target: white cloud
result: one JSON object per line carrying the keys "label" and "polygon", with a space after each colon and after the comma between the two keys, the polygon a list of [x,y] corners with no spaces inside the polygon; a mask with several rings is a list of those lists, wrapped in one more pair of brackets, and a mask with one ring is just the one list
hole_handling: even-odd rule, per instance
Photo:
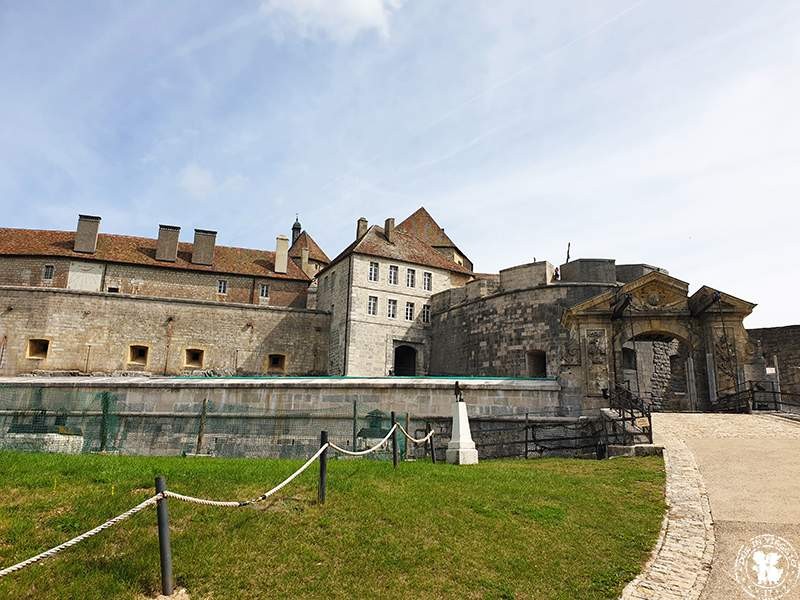
{"label": "white cloud", "polygon": [[288,32],[311,38],[318,37],[326,37],[336,41],[349,42],[363,32],[374,31],[384,38],[389,37],[389,21],[392,13],[399,9],[404,0],[265,0],[262,5],[262,13],[272,18],[275,32],[281,34]]}
{"label": "white cloud", "polygon": [[190,164],[182,168],[178,176],[178,182],[180,187],[190,195],[196,198],[205,198],[215,190],[217,186],[214,176],[211,172],[195,164]]}

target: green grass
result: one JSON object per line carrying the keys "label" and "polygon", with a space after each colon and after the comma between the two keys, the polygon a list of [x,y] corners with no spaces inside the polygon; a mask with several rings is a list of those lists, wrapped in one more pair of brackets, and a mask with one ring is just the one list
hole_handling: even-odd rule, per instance
{"label": "green grass", "polygon": [[[228,509],[169,502],[175,578],[195,599],[282,598],[487,598],[576,599],[615,598],[648,557],[662,521],[664,473],[661,458],[632,458],[607,461],[560,459],[486,461],[475,467],[404,463],[395,471],[388,462],[331,460],[329,464],[328,502],[316,506],[316,465],[259,508]],[[154,474],[163,474],[174,491],[220,499],[242,499],[257,495],[288,476],[301,462],[278,460],[77,456],[0,453],[0,567],[8,566],[62,542],[131,507],[153,493]],[[154,509],[149,509],[58,556],[0,580],[0,598],[73,599],[139,598],[156,595],[160,583]]]}

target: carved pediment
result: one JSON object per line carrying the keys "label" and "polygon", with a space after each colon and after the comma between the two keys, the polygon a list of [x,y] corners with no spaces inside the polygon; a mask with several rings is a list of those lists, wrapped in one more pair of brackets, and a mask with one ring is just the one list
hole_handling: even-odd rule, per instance
{"label": "carved pediment", "polygon": [[683,311],[688,310],[687,296],[686,292],[660,281],[650,281],[629,292],[631,297],[630,306],[631,310],[639,312],[654,311],[666,312]]}
{"label": "carved pediment", "polygon": [[693,315],[698,316],[708,311],[739,314],[743,317],[749,315],[752,311],[756,304],[741,299],[726,293],[717,291],[707,286],[703,286],[689,298],[689,305]]}

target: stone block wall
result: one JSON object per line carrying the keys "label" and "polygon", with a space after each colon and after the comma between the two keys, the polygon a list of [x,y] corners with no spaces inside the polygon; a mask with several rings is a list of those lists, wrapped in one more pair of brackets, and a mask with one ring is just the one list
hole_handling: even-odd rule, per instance
{"label": "stone block wall", "polygon": [[750,338],[759,342],[767,367],[773,367],[777,366],[780,383],[781,391],[800,395],[800,325],[791,326],[756,329],[748,330]]}
{"label": "stone block wall", "polygon": [[[285,355],[285,368],[280,374],[325,374],[327,363],[329,316],[325,313],[309,310],[171,299],[159,299],[113,294],[34,288],[0,287],[0,374],[13,375],[38,371],[74,371],[82,373],[112,373],[116,371],[143,371],[156,374],[187,374],[198,367],[186,365],[186,349],[203,350],[203,368],[248,374],[269,372],[268,358],[270,354]],[[50,341],[46,358],[34,359],[27,356],[28,339],[42,339]],[[132,344],[148,347],[146,364],[131,363],[129,348]]]}

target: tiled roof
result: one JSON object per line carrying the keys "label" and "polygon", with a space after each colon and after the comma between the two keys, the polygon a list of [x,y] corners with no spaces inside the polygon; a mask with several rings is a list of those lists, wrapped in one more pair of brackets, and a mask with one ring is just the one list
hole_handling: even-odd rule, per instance
{"label": "tiled roof", "polygon": [[343,251],[326,267],[320,273],[350,254],[362,254],[426,266],[459,273],[468,274],[472,273],[465,267],[457,264],[447,259],[423,241],[408,233],[395,229],[394,242],[390,243],[385,236],[383,227],[372,225],[363,236],[355,241]]}
{"label": "tiled roof", "polygon": [[424,207],[420,208],[398,225],[396,229],[398,229],[413,235],[430,246],[435,247],[456,247],[452,241]]}
{"label": "tiled roof", "polygon": [[331,261],[326,254],[322,250],[311,236],[305,231],[303,231],[289,249],[289,256],[292,258],[301,258],[301,252],[303,248],[308,248],[309,252],[309,259],[328,265]]}
{"label": "tiled roof", "polygon": [[199,271],[308,281],[309,279],[293,261],[288,261],[287,274],[274,273],[275,252],[269,251],[222,246],[215,246],[213,265],[198,265],[191,262],[193,243],[179,243],[176,262],[159,261],[155,259],[157,239],[111,234],[99,234],[96,253],[92,254],[73,252],[75,232],[0,228],[0,255],[65,257],[83,260],[91,260],[183,270]]}

